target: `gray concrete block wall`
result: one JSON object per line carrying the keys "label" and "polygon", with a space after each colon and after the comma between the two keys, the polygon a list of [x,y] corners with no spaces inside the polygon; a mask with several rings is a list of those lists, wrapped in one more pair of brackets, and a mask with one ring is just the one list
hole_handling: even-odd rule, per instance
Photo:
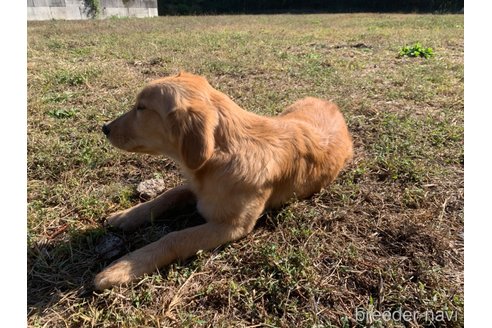
{"label": "gray concrete block wall", "polygon": [[28,0],[28,7],[49,7],[49,3],[48,0]]}
{"label": "gray concrete block wall", "polygon": [[[83,0],[27,0],[27,16],[28,20],[40,20],[63,19],[68,20],[89,19],[88,13],[89,11]],[[103,18],[115,16],[120,17],[152,17],[158,15],[157,4],[157,0],[100,0],[100,9],[99,18]]]}
{"label": "gray concrete block wall", "polygon": [[52,7],[66,7],[66,5],[65,0],[49,0],[49,6]]}
{"label": "gray concrete block wall", "polygon": [[84,1],[78,0],[65,0],[66,5],[72,5],[70,6],[78,5],[76,6],[83,4]]}

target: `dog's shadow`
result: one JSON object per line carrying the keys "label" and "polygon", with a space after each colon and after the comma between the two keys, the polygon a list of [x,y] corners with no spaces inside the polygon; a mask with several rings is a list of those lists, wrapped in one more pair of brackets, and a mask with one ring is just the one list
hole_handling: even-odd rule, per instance
{"label": "dog's shadow", "polygon": [[[166,213],[165,217],[150,225],[141,228],[133,232],[126,232],[101,225],[99,228],[89,229],[82,231],[68,231],[47,242],[29,244],[27,251],[27,299],[28,315],[36,312],[40,312],[54,304],[67,295],[82,298],[92,297],[93,293],[93,283],[94,276],[113,261],[127,253],[153,242],[170,232],[205,223],[204,219],[197,213],[195,206]],[[166,274],[165,268],[161,273]]]}
{"label": "dog's shadow", "polygon": [[[164,218],[158,219],[154,224],[143,227],[133,232],[126,232],[101,225],[99,228],[89,229],[82,231],[70,231],[65,233],[68,237],[61,235],[48,242],[42,243],[34,243],[28,246],[27,255],[27,304],[28,316],[35,313],[40,313],[65,297],[89,298],[93,296],[93,282],[94,276],[113,261],[127,253],[137,249],[157,240],[169,232],[186,228],[205,223],[204,219],[199,214],[194,206],[188,208],[171,211],[165,214]],[[277,210],[267,212],[260,217],[255,228],[265,228],[272,231],[277,222],[270,219],[275,217]],[[168,269],[164,267],[160,274],[166,275]]]}

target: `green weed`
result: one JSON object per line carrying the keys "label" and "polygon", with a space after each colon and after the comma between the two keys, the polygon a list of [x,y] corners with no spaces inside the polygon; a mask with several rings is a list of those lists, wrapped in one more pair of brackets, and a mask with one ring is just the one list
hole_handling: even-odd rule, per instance
{"label": "green weed", "polygon": [[412,46],[406,46],[402,47],[399,53],[400,58],[401,57],[405,56],[412,57],[423,57],[427,59],[434,56],[434,51],[431,47],[424,48],[420,43],[416,43]]}
{"label": "green weed", "polygon": [[73,117],[77,112],[77,110],[72,108],[73,109],[61,108],[56,108],[58,109],[53,109],[49,111],[48,110],[48,115],[55,118],[60,119],[64,119]]}

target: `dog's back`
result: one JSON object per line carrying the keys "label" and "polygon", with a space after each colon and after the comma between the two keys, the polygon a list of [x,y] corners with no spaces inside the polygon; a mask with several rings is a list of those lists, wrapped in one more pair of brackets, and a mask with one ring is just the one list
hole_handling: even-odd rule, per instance
{"label": "dog's back", "polygon": [[351,138],[346,125],[345,121],[336,104],[326,100],[311,97],[307,97],[297,101],[284,110],[279,116],[278,118],[295,120],[307,122],[327,136],[340,138],[340,140],[344,143],[340,145],[347,153],[351,158],[352,150],[352,145]]}
{"label": "dog's back", "polygon": [[284,162],[282,167],[286,180],[279,180],[269,202],[271,206],[276,206],[285,201],[289,194],[302,198],[309,197],[333,181],[347,162],[352,158],[353,153],[351,137],[344,119],[338,108],[335,104],[325,100],[309,97],[300,100],[291,105],[276,118],[281,122],[287,125],[287,129],[291,131],[295,137],[292,138],[292,152],[296,154],[291,162]]}

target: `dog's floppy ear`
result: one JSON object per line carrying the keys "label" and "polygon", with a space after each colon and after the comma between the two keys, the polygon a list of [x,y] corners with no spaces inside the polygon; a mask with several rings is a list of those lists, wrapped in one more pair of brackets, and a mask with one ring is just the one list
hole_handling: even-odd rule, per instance
{"label": "dog's floppy ear", "polygon": [[178,108],[169,113],[169,118],[172,122],[173,130],[173,134],[178,138],[179,146],[179,150],[182,160],[187,167],[192,170],[198,170],[212,155],[215,147],[214,134],[214,130],[217,123],[216,113],[204,105],[197,105],[184,108]]}

